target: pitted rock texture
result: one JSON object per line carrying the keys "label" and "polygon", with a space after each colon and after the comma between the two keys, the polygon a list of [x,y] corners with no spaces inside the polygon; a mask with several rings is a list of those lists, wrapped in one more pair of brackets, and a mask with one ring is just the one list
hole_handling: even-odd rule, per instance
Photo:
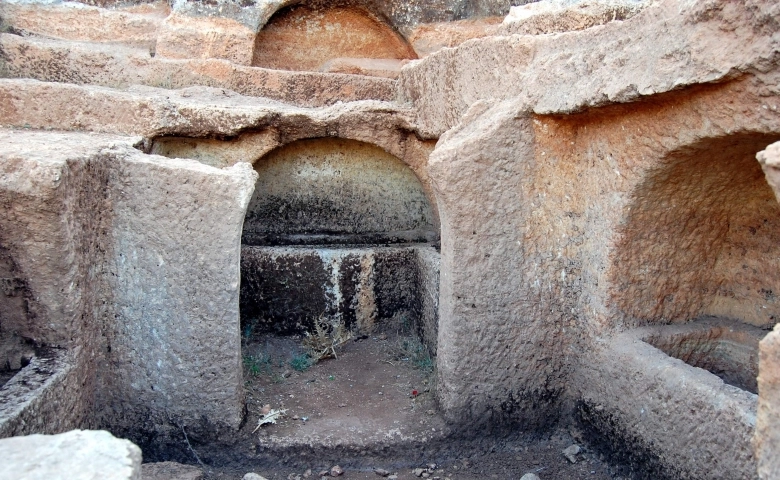
{"label": "pitted rock texture", "polygon": [[141,450],[129,441],[116,438],[106,431],[95,431],[73,430],[59,435],[34,435],[4,439],[0,440],[0,454],[4,460],[3,468],[0,472],[0,478],[7,480],[23,478],[31,480],[42,480],[67,477],[76,480],[89,480],[97,478],[109,480],[141,480]]}
{"label": "pitted rock texture", "polygon": [[502,28],[497,31],[502,35],[520,34],[527,35],[533,35],[557,33],[581,30],[615,21],[625,20],[637,14],[652,2],[644,0],[599,0],[591,1],[569,0],[543,0],[538,2],[533,2],[520,6],[512,7],[503,22]]}
{"label": "pitted rock texture", "polygon": [[[700,144],[720,145],[701,159],[710,159],[701,175],[715,170],[717,154],[724,154],[723,163],[746,162],[747,150],[760,151],[780,132],[778,105],[760,94],[764,80],[750,77],[725,84],[700,87],[629,105],[617,105],[570,116],[523,116],[516,102],[475,105],[459,126],[442,137],[432,155],[429,169],[440,211],[442,248],[439,342],[439,382],[441,403],[452,418],[506,418],[529,424],[533,421],[545,422],[565,397],[570,373],[590,358],[576,353],[590,351],[590,343],[614,330],[661,319],[648,310],[648,299],[631,293],[632,283],[620,274],[619,264],[638,257],[625,253],[624,244],[641,233],[622,234],[624,227],[641,229],[628,221],[635,210],[633,198],[648,198],[641,192],[645,182],[667,166],[673,152],[693,153]],[[755,236],[749,228],[756,204],[772,208],[755,163],[731,181],[757,182],[744,199],[759,198],[728,217],[740,236],[771,246],[772,230],[756,230]],[[759,250],[731,251],[721,263],[726,269],[730,258],[763,268],[766,258]],[[677,302],[698,302],[695,317],[728,306],[710,292],[711,302],[699,302],[695,297],[678,295]],[[757,300],[771,309],[760,284],[732,287],[746,297],[745,306]],[[479,355],[492,358],[487,369],[463,359]],[[674,255],[662,247],[665,237],[658,237],[653,245],[664,259]],[[775,284],[775,275],[769,271],[755,278]],[[722,208],[734,208],[716,198],[707,203]],[[625,313],[644,309],[647,313],[644,319]],[[675,201],[676,208],[691,208],[693,204]],[[745,310],[746,320],[751,321],[754,310]],[[702,291],[710,278],[701,276]],[[648,229],[648,243],[654,238]]]}
{"label": "pitted rock texture", "polygon": [[702,141],[671,153],[650,173],[633,194],[631,209],[617,245],[618,253],[615,257],[615,281],[620,284],[620,307],[626,316],[653,322],[677,322],[689,320],[702,313],[740,319],[757,326],[770,327],[780,320],[780,305],[776,297],[780,282],[773,265],[765,260],[780,255],[780,208],[754,156],[778,136],[734,135],[725,138]]}
{"label": "pitted rock texture", "polygon": [[53,434],[89,424],[92,417],[89,412],[93,406],[89,402],[90,393],[84,387],[89,388],[90,373],[83,368],[83,359],[73,352],[68,352],[63,349],[40,348],[34,354],[27,365],[18,372],[4,385],[0,386],[0,438],[39,433]]}
{"label": "pitted rock texture", "polygon": [[414,52],[402,37],[379,19],[373,17],[366,11],[356,8],[335,7],[317,11],[305,5],[297,5],[278,12],[263,28],[257,36],[252,65],[269,68],[289,70],[317,70],[328,61],[342,57],[382,59],[404,59],[415,58]]}
{"label": "pitted rock texture", "polygon": [[0,4],[0,22],[10,31],[30,35],[37,35],[67,40],[123,44],[149,49],[154,47],[160,25],[170,12],[168,5],[163,3],[154,3],[108,10],[71,2],[52,3],[7,1]]}
{"label": "pitted rock texture", "polygon": [[777,478],[780,473],[780,458],[777,454],[780,449],[780,326],[775,326],[774,330],[767,335],[760,343],[760,352],[758,384],[760,395],[758,401],[758,407],[755,434],[753,440],[758,463],[758,475],[761,480],[767,480]]}
{"label": "pitted rock texture", "polygon": [[[254,195],[249,205],[243,231],[243,243],[255,245],[265,245],[325,243],[369,243],[407,241],[435,241],[437,236],[434,211],[423,187],[411,168],[398,159],[375,146],[358,142],[332,139],[310,139],[292,143],[266,155],[255,163],[258,179]],[[339,240],[343,236],[349,236],[347,241]]]}
{"label": "pitted rock texture", "polygon": [[249,67],[218,59],[168,59],[150,55],[149,50],[116,45],[106,45],[19,36],[0,32],[0,77],[26,78],[83,85],[98,85],[116,88],[126,88],[131,85],[143,85],[171,89],[193,86],[206,86],[226,89],[250,96],[258,96],[302,106],[316,106],[331,105],[338,102],[370,99],[391,100],[395,95],[395,82],[391,79],[339,74],[327,74],[316,72],[292,72]]}
{"label": "pitted rock texture", "polygon": [[668,356],[638,338],[644,335],[664,334],[658,327],[624,334],[598,345],[592,361],[580,367],[576,383],[581,399],[577,406],[577,414],[586,431],[598,434],[613,450],[617,458],[631,465],[639,478],[756,479],[756,461],[751,442],[755,425],[757,396],[729,385],[711,373]]}
{"label": "pitted rock texture", "polygon": [[[405,68],[400,78],[400,95],[419,110],[418,123],[422,134],[435,138],[456,125],[476,102],[518,98],[518,109],[542,114],[567,114],[610,103],[635,101],[642,97],[673,90],[696,84],[729,80],[744,72],[766,72],[773,69],[780,47],[775,32],[779,29],[780,5],[756,0],[740,4],[728,2],[684,2],[666,0],[655,3],[624,22],[614,22],[593,29],[554,35],[491,37],[469,41],[454,49],[443,50]],[[728,42],[724,39],[723,32],[728,32]]]}
{"label": "pitted rock texture", "polygon": [[[242,411],[238,298],[241,224],[257,176],[245,162],[220,170],[192,161],[145,155],[133,147],[139,138],[71,133],[3,130],[1,155],[6,193],[15,197],[0,214],[8,239],[13,232],[14,260],[27,271],[27,282],[48,322],[19,333],[44,343],[65,345],[76,350],[74,372],[67,376],[58,394],[75,402],[76,416],[85,409],[93,416],[80,421],[110,424],[118,431],[141,437],[161,422],[176,421],[183,425],[204,415],[214,424],[238,427]],[[211,254],[197,257],[180,240],[200,238]],[[208,340],[195,349],[188,341],[195,331],[208,332]],[[220,282],[220,289],[203,288],[193,278]],[[30,227],[52,221],[57,225],[45,231]],[[40,419],[52,414],[42,399]],[[210,203],[198,197],[208,184]],[[168,217],[164,231],[151,225]],[[14,206],[26,205],[25,215],[19,215]],[[36,202],[47,201],[60,207],[40,206]],[[158,287],[158,278],[165,278],[165,289]],[[72,293],[66,297],[60,294],[68,287]],[[80,383],[74,393],[70,381]],[[198,403],[206,395],[214,401]],[[59,247],[56,255],[45,249]],[[146,215],[135,215],[140,207]],[[71,287],[59,286],[65,280]],[[59,240],[52,232],[65,236]],[[193,408],[197,403],[207,409]]]}

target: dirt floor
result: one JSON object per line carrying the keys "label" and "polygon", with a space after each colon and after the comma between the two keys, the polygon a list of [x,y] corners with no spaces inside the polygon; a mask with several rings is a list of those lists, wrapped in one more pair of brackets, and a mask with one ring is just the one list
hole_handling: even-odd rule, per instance
{"label": "dirt floor", "polygon": [[[625,479],[625,468],[610,464],[583,444],[574,464],[565,458],[562,451],[576,443],[566,429],[559,429],[533,438],[507,437],[496,438],[475,436],[471,439],[455,438],[438,411],[433,395],[435,378],[432,360],[416,338],[393,330],[350,340],[336,349],[337,356],[307,366],[301,337],[262,336],[243,348],[248,414],[235,448],[244,452],[242,461],[220,466],[211,461],[209,451],[199,450],[207,479],[241,479],[245,473],[254,472],[270,479],[289,479],[320,478],[320,474],[338,464],[345,472],[340,479],[381,479],[374,469],[384,470],[402,480],[421,478],[478,479],[488,478],[519,479],[526,473],[536,473],[542,479]],[[275,418],[276,422],[258,426],[260,419],[274,417],[274,412],[284,412]]]}

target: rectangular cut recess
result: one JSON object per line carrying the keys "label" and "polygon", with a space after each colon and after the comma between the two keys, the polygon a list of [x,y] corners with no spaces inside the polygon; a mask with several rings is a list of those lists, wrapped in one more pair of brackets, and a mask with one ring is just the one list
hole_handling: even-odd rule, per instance
{"label": "rectangular cut recess", "polygon": [[766,332],[758,328],[735,321],[716,317],[707,317],[685,325],[664,327],[643,339],[646,342],[670,356],[681,360],[692,366],[704,369],[716,375],[729,385],[757,394],[758,359],[759,342]]}

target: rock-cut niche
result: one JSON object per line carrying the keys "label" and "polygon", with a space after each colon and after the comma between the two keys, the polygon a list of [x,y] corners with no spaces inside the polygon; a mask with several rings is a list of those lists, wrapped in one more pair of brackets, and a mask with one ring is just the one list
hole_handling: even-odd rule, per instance
{"label": "rock-cut niche", "polygon": [[253,66],[284,70],[316,71],[324,68],[326,63],[339,58],[364,59],[412,59],[417,57],[407,41],[386,23],[362,8],[351,6],[337,6],[320,9],[305,5],[296,5],[282,9],[274,14],[257,36],[253,56]]}
{"label": "rock-cut niche", "polygon": [[778,138],[773,135],[744,134],[703,140],[674,152],[638,187],[615,254],[614,279],[617,288],[616,303],[629,322],[652,323],[679,323],[705,316],[722,317],[764,328],[771,328],[780,318],[780,271],[777,260],[780,256],[780,207],[755,157],[756,153]]}
{"label": "rock-cut niche", "polygon": [[296,334],[312,331],[315,321],[322,319],[334,320],[357,332],[370,333],[392,319],[414,326],[430,347],[435,343],[438,288],[439,255],[435,247],[438,241],[438,222],[430,197],[412,169],[400,160],[375,146],[355,141],[339,139],[309,139],[295,142],[271,152],[254,163],[259,178],[246,215],[242,243],[240,306],[243,336],[247,340],[267,333]]}

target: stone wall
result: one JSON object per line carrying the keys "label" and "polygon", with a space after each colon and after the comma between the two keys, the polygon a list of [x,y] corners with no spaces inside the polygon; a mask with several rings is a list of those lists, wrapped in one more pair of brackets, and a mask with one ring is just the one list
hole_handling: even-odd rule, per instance
{"label": "stone wall", "polygon": [[314,244],[343,244],[415,242],[436,241],[438,235],[432,203],[412,169],[400,160],[373,145],[338,139],[308,139],[289,144],[268,154],[254,164],[259,177],[254,195],[249,206],[244,227],[243,242],[250,245]]}
{"label": "stone wall", "polygon": [[[57,346],[70,350],[65,367],[52,368],[51,385],[30,393],[36,419],[46,420],[59,411],[63,418],[42,428],[38,422],[26,422],[31,430],[14,427],[6,433],[50,432],[86,425],[109,426],[135,438],[164,424],[187,425],[205,418],[216,427],[236,428],[242,419],[238,289],[241,226],[256,177],[248,163],[221,170],[190,161],[147,156],[132,147],[139,138],[66,133],[3,130],[4,195],[14,195],[1,220],[14,228],[4,229],[14,249],[10,250],[25,279],[36,316],[30,327],[14,332],[40,345]],[[208,245],[209,256],[193,255],[193,241]],[[199,348],[192,340],[202,334],[204,339]],[[169,208],[174,197],[181,204],[175,209]],[[206,183],[209,187],[207,198],[201,197]],[[200,402],[205,392],[213,400]],[[222,195],[222,201],[212,203],[215,195]],[[13,379],[4,389],[14,388]]]}
{"label": "stone wall", "polygon": [[[689,2],[662,0],[631,16],[526,23],[483,29],[489,20],[421,60],[403,66],[399,81],[314,72],[285,72],[251,67],[256,32],[289,2],[261,2],[246,8],[234,2],[181,2],[163,23],[144,23],[143,32],[159,29],[155,51],[129,37],[111,46],[95,32],[83,34],[95,43],[73,43],[78,32],[49,30],[60,39],[0,33],[2,75],[107,88],[11,80],[0,80],[2,122],[11,127],[54,128],[146,135],[112,148],[82,150],[90,135],[14,131],[4,161],[0,246],[14,294],[2,308],[17,309],[22,298],[30,311],[7,322],[30,339],[71,347],[77,337],[102,364],[88,380],[96,392],[121,392],[124,399],[96,398],[137,419],[149,407],[176,427],[189,427],[195,416],[182,408],[203,392],[227,408],[201,407],[208,420],[233,427],[239,417],[235,392],[238,335],[237,302],[240,227],[253,173],[245,164],[302,139],[335,138],[371,143],[412,168],[441,223],[440,290],[435,299],[435,255],[420,256],[424,338],[436,337],[439,401],[453,424],[537,430],[567,419],[584,395],[605,396],[601,417],[636,423],[635,400],[620,403],[631,382],[606,385],[606,377],[627,373],[612,337],[639,326],[689,321],[703,315],[726,316],[767,329],[776,322],[780,281],[772,260],[777,257],[778,208],[752,156],[780,138],[779,6],[772,2]],[[344,2],[338,8],[362,8],[404,37],[422,24],[498,12],[489,3]],[[760,473],[769,479],[773,471],[773,339],[763,342],[757,444]],[[677,382],[657,369],[678,364],[649,349],[647,366],[640,373],[648,396],[660,400]],[[642,443],[648,457],[700,478],[704,473],[691,457],[661,457],[663,447]],[[772,147],[761,158],[770,186],[777,187]],[[229,326],[216,338],[203,343],[197,335],[215,330],[216,321]],[[216,365],[206,364],[208,342],[220,347]],[[213,386],[182,366],[193,364],[199,374],[220,376]],[[742,423],[735,451],[746,453]],[[734,402],[712,379],[701,381]],[[48,158],[64,149],[79,158]],[[43,22],[28,21],[25,28],[43,30]],[[192,285],[204,270],[212,278]],[[100,373],[127,366],[121,375]],[[158,157],[130,150],[137,145]],[[577,388],[590,382],[597,393]],[[488,30],[505,34],[479,38]],[[109,24],[119,19],[101,11]],[[438,325],[428,314],[438,309]],[[683,408],[689,398],[674,397]]]}
{"label": "stone wall", "polygon": [[139,152],[127,156],[114,168],[109,193],[113,200],[114,219],[111,234],[113,253],[107,260],[110,267],[115,319],[112,325],[113,343],[109,357],[113,371],[112,408],[123,413],[112,421],[134,431],[141,417],[147,422],[174,422],[187,425],[206,417],[210,423],[236,428],[242,420],[243,404],[238,301],[240,278],[239,262],[241,228],[246,208],[254,186],[255,175],[247,163],[220,170],[190,161],[148,157]]}
{"label": "stone wall", "polygon": [[400,325],[408,329],[418,329],[435,353],[435,328],[438,313],[430,304],[430,297],[438,298],[438,283],[431,280],[438,277],[437,254],[432,247],[420,245],[387,247],[377,246],[316,247],[310,246],[282,247],[263,247],[244,245],[242,249],[241,266],[242,273],[241,300],[242,333],[247,341],[264,333],[299,334],[313,331],[315,321],[322,319],[339,321],[362,334],[368,334],[381,329]]}
{"label": "stone wall", "polygon": [[[766,326],[772,313],[758,319],[756,312],[770,311],[773,304],[765,292],[777,288],[776,274],[762,268],[775,235],[773,229],[750,231],[758,212],[775,209],[757,169],[745,159],[776,139],[780,131],[777,105],[758,92],[771,87],[771,77],[747,77],[726,84],[693,88],[625,106],[617,105],[570,116],[523,114],[524,101],[475,104],[459,125],[441,138],[431,158],[431,175],[439,203],[442,227],[442,273],[438,353],[442,404],[454,419],[471,418],[546,424],[568,403],[570,374],[591,358],[575,353],[592,351],[602,337],[636,324],[638,319],[625,306],[642,310],[653,304],[630,289],[643,287],[619,275],[621,262],[635,259],[622,246],[643,234],[626,234],[636,209],[635,198],[647,200],[646,181],[681,159],[690,169],[705,161],[704,172],[717,172],[716,165],[748,162],[737,177],[725,173],[727,185],[744,185],[735,201],[727,188],[710,188],[703,200],[729,210],[717,223],[726,230],[720,263],[713,270],[698,274],[698,288],[706,290],[711,275],[724,290],[710,291],[707,302],[679,293],[676,301],[695,302],[695,310],[678,321],[710,313],[733,316]],[[670,265],[674,253],[662,245],[666,237],[653,235],[660,223],[637,222],[658,245],[643,251],[657,256],[642,265]],[[740,273],[743,291],[733,287],[721,277],[733,260],[749,266]],[[760,307],[754,310],[737,310],[718,298],[726,290],[729,299]],[[692,153],[701,145],[720,145],[701,157]],[[691,173],[684,181],[703,181],[705,173]],[[704,245],[688,254],[715,255]],[[648,310],[643,320],[667,321]],[[772,215],[766,213],[758,224],[773,225]],[[695,203],[679,201],[678,207],[691,208]],[[757,266],[756,280],[753,284],[747,280]],[[659,206],[657,211],[666,214],[670,206]],[[736,253],[729,244],[746,246]],[[690,152],[683,160],[674,152]],[[471,359],[480,357],[486,362],[478,365]],[[635,276],[642,269],[630,268]]]}

